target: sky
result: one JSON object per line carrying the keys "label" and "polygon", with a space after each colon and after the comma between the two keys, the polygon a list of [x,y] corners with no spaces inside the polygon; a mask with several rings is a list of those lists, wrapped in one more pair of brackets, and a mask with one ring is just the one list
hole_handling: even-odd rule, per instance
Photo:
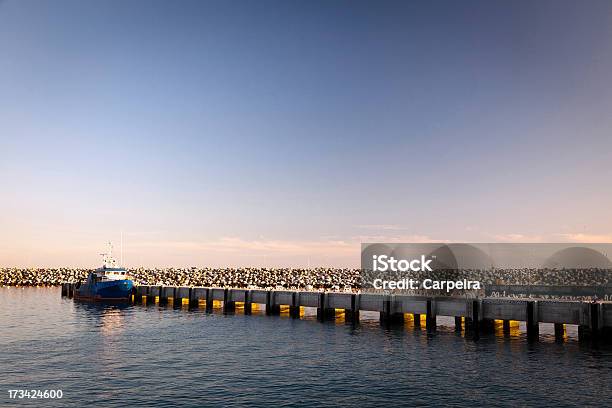
{"label": "sky", "polygon": [[112,241],[118,254],[122,236],[125,266],[359,266],[360,242],[612,242],[612,2],[606,1],[256,1],[66,1],[0,0],[0,267],[98,266],[106,241]]}

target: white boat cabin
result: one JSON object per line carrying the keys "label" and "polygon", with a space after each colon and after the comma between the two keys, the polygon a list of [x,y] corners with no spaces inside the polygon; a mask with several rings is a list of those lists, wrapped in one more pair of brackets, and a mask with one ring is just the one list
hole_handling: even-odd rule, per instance
{"label": "white boat cabin", "polygon": [[116,261],[112,255],[112,245],[113,244],[109,243],[109,252],[100,254],[103,258],[103,266],[95,270],[96,280],[101,281],[120,280],[129,279],[126,269],[118,266]]}
{"label": "white boat cabin", "polygon": [[100,268],[96,270],[96,276],[99,281],[114,280],[121,280],[128,279],[127,272],[124,268]]}

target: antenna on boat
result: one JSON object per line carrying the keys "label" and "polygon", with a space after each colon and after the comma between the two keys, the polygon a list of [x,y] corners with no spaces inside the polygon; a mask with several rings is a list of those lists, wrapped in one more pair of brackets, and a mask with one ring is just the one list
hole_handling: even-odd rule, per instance
{"label": "antenna on boat", "polygon": [[120,238],[120,267],[123,267],[123,233],[121,229]]}
{"label": "antenna on boat", "polygon": [[103,260],[103,267],[114,267],[115,263],[115,261],[112,255],[113,246],[111,242],[109,240],[108,245],[108,252],[104,253],[101,253]]}

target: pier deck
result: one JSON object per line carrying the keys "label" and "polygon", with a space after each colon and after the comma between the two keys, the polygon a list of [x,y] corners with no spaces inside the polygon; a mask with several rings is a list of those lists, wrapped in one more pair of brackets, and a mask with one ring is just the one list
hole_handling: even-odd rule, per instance
{"label": "pier deck", "polygon": [[[601,301],[597,302],[534,299],[500,298],[487,297],[483,298],[438,297],[360,293],[249,289],[238,289],[202,287],[153,286],[142,285],[134,287],[134,303],[157,301],[162,304],[170,302],[181,305],[185,302],[194,307],[205,301],[206,310],[212,311],[214,301],[222,302],[223,313],[234,313],[236,302],[244,304],[244,314],[250,314],[253,304],[265,305],[266,315],[280,314],[281,306],[289,307],[289,315],[299,319],[301,307],[317,308],[317,318],[322,321],[334,319],[337,309],[344,310],[346,322],[359,323],[359,311],[378,312],[382,324],[402,324],[406,314],[413,315],[415,325],[420,325],[421,315],[425,315],[425,324],[428,331],[436,331],[436,316],[455,317],[456,330],[464,330],[477,338],[480,333],[494,330],[494,320],[502,320],[504,331],[509,330],[511,320],[525,322],[529,339],[538,339],[539,323],[554,323],[556,336],[562,338],[565,325],[577,325],[580,339],[612,341],[612,302]],[[62,287],[62,296],[73,297],[74,284],[64,283]]]}

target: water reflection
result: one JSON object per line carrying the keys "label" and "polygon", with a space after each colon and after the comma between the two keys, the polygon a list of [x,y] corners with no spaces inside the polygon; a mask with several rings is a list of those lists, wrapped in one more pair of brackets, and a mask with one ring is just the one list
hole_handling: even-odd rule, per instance
{"label": "water reflection", "polygon": [[77,311],[82,313],[92,321],[96,322],[96,327],[100,327],[100,334],[107,336],[115,336],[122,333],[125,329],[125,311],[133,307],[132,305],[126,304],[112,304],[85,302],[75,302],[75,308]]}
{"label": "water reflection", "polygon": [[[313,407],[322,405],[408,405],[439,406],[472,404],[520,406],[531,405],[546,406],[562,400],[566,405],[594,405],[612,398],[609,384],[612,380],[612,352],[609,347],[595,348],[573,342],[557,344],[545,337],[551,327],[542,327],[541,336],[546,341],[527,343],[522,326],[512,322],[507,336],[500,321],[495,324],[495,334],[482,335],[478,343],[454,330],[454,319],[438,317],[438,332],[427,334],[425,320],[417,330],[413,315],[405,315],[404,326],[387,328],[380,325],[377,313],[361,313],[361,325],[344,324],[340,310],[334,322],[316,323],[316,309],[302,308],[300,320],[262,316],[244,316],[241,304],[234,316],[223,316],[221,309],[206,314],[203,305],[189,310],[168,305],[133,306],[78,303],[60,297],[59,291],[29,291],[3,291],[0,296],[3,306],[0,362],[5,374],[0,377],[0,388],[62,388],[66,396],[63,401],[49,402],[49,406],[81,405],[104,401],[110,406],[231,405],[287,405],[288,400]],[[254,304],[253,312],[266,313]]]}

